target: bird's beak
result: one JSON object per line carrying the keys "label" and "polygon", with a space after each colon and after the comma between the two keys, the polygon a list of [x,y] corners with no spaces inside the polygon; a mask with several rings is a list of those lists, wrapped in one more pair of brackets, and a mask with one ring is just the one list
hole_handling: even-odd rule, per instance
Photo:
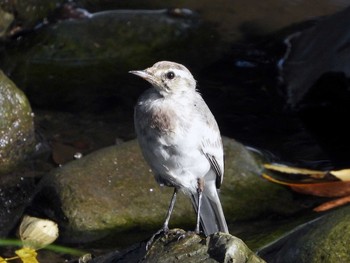
{"label": "bird's beak", "polygon": [[159,86],[159,84],[157,80],[157,78],[156,78],[146,70],[135,70],[133,71],[129,71],[129,73],[136,75],[144,79],[150,83],[154,86]]}
{"label": "bird's beak", "polygon": [[131,70],[133,71],[129,71],[129,73],[139,76],[142,78],[146,79],[151,75],[144,70]]}

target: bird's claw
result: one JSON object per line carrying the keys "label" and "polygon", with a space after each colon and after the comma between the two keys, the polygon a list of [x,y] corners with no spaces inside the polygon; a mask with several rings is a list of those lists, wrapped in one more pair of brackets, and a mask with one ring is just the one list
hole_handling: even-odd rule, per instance
{"label": "bird's claw", "polygon": [[179,241],[180,240],[189,236],[194,235],[200,235],[204,233],[200,231],[199,232],[195,231],[187,231],[187,232],[180,234],[177,240]]}
{"label": "bird's claw", "polygon": [[164,233],[165,236],[169,231],[169,228],[168,227],[164,227],[160,229],[155,233],[153,234],[151,238],[147,241],[146,246],[146,251],[148,251],[151,247],[154,242],[155,238],[161,234]]}

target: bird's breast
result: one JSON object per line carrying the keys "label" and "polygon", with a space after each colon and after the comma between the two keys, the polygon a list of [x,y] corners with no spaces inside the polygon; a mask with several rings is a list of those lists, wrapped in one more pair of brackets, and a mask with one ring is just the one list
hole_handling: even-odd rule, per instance
{"label": "bird's breast", "polygon": [[163,108],[156,108],[151,110],[149,116],[148,115],[149,123],[149,127],[161,133],[169,133],[175,130],[175,126],[174,113],[171,109]]}

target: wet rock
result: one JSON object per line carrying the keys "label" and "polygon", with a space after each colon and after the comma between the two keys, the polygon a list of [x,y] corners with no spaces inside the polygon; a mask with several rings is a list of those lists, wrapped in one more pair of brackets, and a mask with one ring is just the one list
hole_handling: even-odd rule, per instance
{"label": "wet rock", "polygon": [[6,33],[14,19],[14,15],[5,11],[0,7],[0,38],[4,37]]}
{"label": "wet rock", "polygon": [[35,141],[33,120],[33,116],[30,104],[25,95],[22,91],[18,89],[14,83],[0,70],[0,174],[8,172],[22,162],[33,149]]}
{"label": "wet rock", "polygon": [[174,229],[169,231],[166,235],[162,235],[157,239],[154,242],[148,251],[145,250],[145,243],[139,244],[119,253],[112,253],[106,256],[98,257],[91,261],[91,263],[127,262],[213,262],[218,262],[253,263],[261,263],[266,262],[257,256],[246,246],[242,240],[228,234],[220,233],[212,234],[206,238],[193,233],[187,233],[183,230],[179,229]]}
{"label": "wet rock", "polygon": [[298,107],[312,87],[323,74],[333,72],[342,72],[349,77],[350,73],[350,63],[348,62],[350,58],[350,53],[348,47],[350,39],[350,31],[345,27],[343,28],[338,26],[347,24],[349,21],[350,7],[340,12],[330,16],[322,18],[315,22],[315,25],[308,29],[290,36],[290,53],[287,57],[282,69],[282,73],[287,84],[288,96],[288,103],[294,106]]}
{"label": "wet rock", "polygon": [[[94,241],[106,237],[127,235],[127,240],[114,237],[113,241],[120,245],[147,237],[162,226],[172,193],[172,188],[158,186],[150,170],[144,161],[137,142],[133,140],[117,146],[113,146],[102,149],[58,168],[43,178],[39,192],[30,209],[47,213],[43,216],[59,221],[62,230],[59,236],[66,242]],[[290,192],[284,188],[263,180],[259,177],[260,167],[252,154],[245,147],[231,139],[225,139],[226,165],[224,184],[221,190],[221,197],[228,222],[233,224],[237,220],[257,218],[266,213],[290,214],[302,208],[293,199]],[[188,198],[180,195],[169,226],[180,226],[186,229],[194,229],[195,223],[195,214]]]}
{"label": "wet rock", "polygon": [[[130,141],[117,146],[111,146],[95,152],[81,159],[74,161],[55,170],[41,181],[42,189],[34,201],[34,205],[39,206],[41,211],[53,208],[57,210],[52,212],[65,230],[60,232],[60,237],[69,242],[95,240],[112,233],[117,234],[128,232],[129,238],[139,233],[132,233],[132,229],[139,228],[138,232],[159,228],[162,224],[172,193],[172,189],[166,187],[160,188],[156,183],[149,168],[144,161],[136,141]],[[189,200],[180,196],[180,205],[176,210],[171,222],[175,224],[187,223],[188,219],[184,219],[192,209]]]}
{"label": "wet rock", "polygon": [[141,262],[166,262],[170,261],[177,262],[175,261],[188,262],[235,262],[240,263],[247,262],[259,262],[263,263],[264,261],[257,256],[245,245],[243,241],[231,235],[222,233],[216,233],[211,235],[206,238],[193,233],[186,233],[185,231],[176,229],[171,231],[168,235],[163,236],[156,240]]}
{"label": "wet rock", "polygon": [[273,213],[288,215],[297,211],[301,208],[294,200],[290,192],[283,187],[280,187],[267,181],[260,177],[262,169],[260,164],[263,160],[261,156],[257,155],[250,151],[243,145],[232,139],[223,138],[225,157],[225,171],[224,182],[220,190],[222,202],[226,217],[228,217],[228,221],[253,219],[258,217],[263,214],[275,214]]}
{"label": "wet rock", "polygon": [[318,20],[313,27],[293,35],[289,37],[289,46],[288,55],[282,69],[282,75],[284,79],[286,87],[287,102],[295,113],[297,113],[307,130],[316,140],[337,169],[348,167],[350,164],[348,156],[350,155],[350,141],[348,138],[350,131],[349,126],[345,120],[350,116],[350,86],[349,82],[350,70],[350,53],[349,49],[350,37],[350,29],[346,26],[350,21],[350,8],[348,8],[336,14]]}
{"label": "wet rock", "polygon": [[34,178],[28,177],[23,177],[23,173],[19,172],[15,174],[2,175],[0,181],[0,238],[6,238],[13,231],[19,220],[22,216],[23,211],[30,202],[33,195],[36,184]]}
{"label": "wet rock", "polygon": [[[107,11],[93,14],[90,18],[76,20],[70,19],[44,27],[21,41],[20,45],[8,49],[5,65],[10,70],[12,78],[27,92],[32,103],[38,106],[52,108],[60,108],[65,107],[66,110],[86,109],[90,111],[120,107],[124,110],[131,109],[137,97],[140,93],[139,82],[132,79],[127,72],[133,69],[144,68],[160,60],[177,60],[191,66],[193,61],[197,61],[197,67],[215,55],[217,39],[212,38],[216,35],[209,25],[200,26],[200,20],[197,14],[187,9],[181,9],[169,10],[121,10]],[[207,45],[211,45],[212,52],[205,52]],[[208,43],[204,48],[203,42]]]}
{"label": "wet rock", "polygon": [[341,262],[350,262],[350,250],[348,245],[350,241],[349,227],[350,213],[350,207],[347,206],[331,212],[321,217],[295,229],[288,235],[259,251],[259,255],[268,262],[289,263],[295,262],[306,263],[315,263],[322,262],[326,263]]}
{"label": "wet rock", "polygon": [[24,178],[22,172],[21,167],[27,157],[33,150],[35,142],[33,119],[31,108],[29,103],[24,93],[16,87],[16,86],[0,69],[0,205],[0,237],[6,237],[13,228],[18,220],[21,216],[24,209],[28,204],[33,193],[34,186],[34,182],[32,178]]}
{"label": "wet rock", "polygon": [[14,22],[11,26],[13,32],[7,32],[7,35],[11,35],[20,31],[27,30],[31,30],[40,23],[42,23],[45,18],[59,6],[60,2],[64,2],[61,0],[19,0],[17,1],[4,1],[0,4],[4,11],[8,14],[14,17],[13,22]]}

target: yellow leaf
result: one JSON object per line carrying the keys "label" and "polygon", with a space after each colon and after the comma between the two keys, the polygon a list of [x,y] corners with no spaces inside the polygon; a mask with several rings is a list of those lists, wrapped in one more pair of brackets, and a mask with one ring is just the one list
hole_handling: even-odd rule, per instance
{"label": "yellow leaf", "polygon": [[37,252],[33,249],[26,247],[23,248],[19,250],[16,250],[15,252],[21,259],[23,263],[39,263],[36,258],[37,254]]}
{"label": "yellow leaf", "polygon": [[317,178],[324,178],[327,172],[324,171],[314,170],[302,168],[287,166],[280,164],[264,164],[264,166],[267,170],[268,169],[284,173],[294,174],[298,174],[309,175],[310,177]]}
{"label": "yellow leaf", "polygon": [[6,263],[7,262],[4,258],[0,257],[0,263]]}
{"label": "yellow leaf", "polygon": [[339,179],[343,181],[350,181],[350,169],[342,169],[344,170],[331,171],[330,173],[335,176]]}

